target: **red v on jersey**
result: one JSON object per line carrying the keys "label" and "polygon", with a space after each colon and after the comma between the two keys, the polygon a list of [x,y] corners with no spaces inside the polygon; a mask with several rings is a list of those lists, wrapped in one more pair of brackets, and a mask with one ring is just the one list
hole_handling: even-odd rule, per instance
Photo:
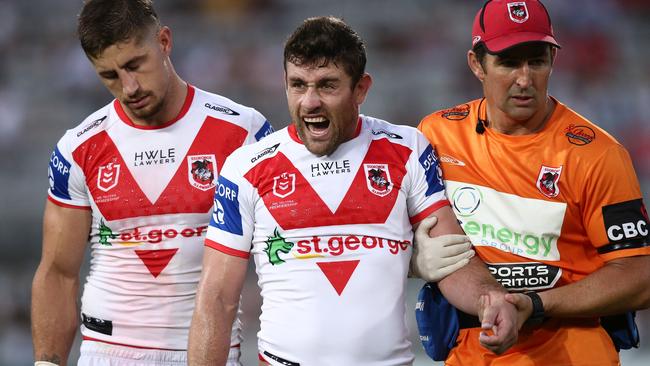
{"label": "red v on jersey", "polygon": [[135,250],[136,253],[145,265],[151,274],[156,278],[169,263],[178,250],[178,248],[174,249],[148,250]]}
{"label": "red v on jersey", "polygon": [[341,295],[358,264],[360,260],[351,260],[349,261],[323,262],[317,262],[317,264],[332,285],[339,296]]}
{"label": "red v on jersey", "polygon": [[[265,205],[280,227],[285,230],[335,225],[362,224],[378,224],[386,222],[396,202],[403,179],[406,174],[406,163],[411,152],[410,148],[397,144],[392,144],[387,138],[372,141],[364,158],[360,165],[349,189],[336,211],[332,212],[307,180],[286,156],[281,153],[256,165],[244,176],[256,188]],[[391,189],[387,194],[379,195],[369,189],[368,177],[363,165],[386,166],[389,171]],[[294,191],[284,194],[274,193],[274,185],[279,177],[295,176],[288,184],[293,184]]]}
{"label": "red v on jersey", "polygon": [[[104,131],[90,138],[73,152],[74,159],[84,171],[87,186],[99,210],[108,221],[113,220],[152,215],[183,213],[204,213],[209,211],[212,205],[213,189],[204,190],[194,187],[188,176],[188,164],[186,160],[188,156],[214,154],[217,167],[213,167],[215,179],[218,173],[217,169],[222,166],[227,156],[244,142],[247,134],[246,130],[229,122],[208,116],[204,122],[174,175],[159,197],[155,202],[150,202],[135,178],[129,170],[122,156],[109,135]],[[106,167],[111,164],[112,170],[119,169],[119,173],[105,174]],[[98,187],[98,174],[103,174],[102,179],[103,187]],[[117,179],[114,182],[105,183],[108,178]]]}

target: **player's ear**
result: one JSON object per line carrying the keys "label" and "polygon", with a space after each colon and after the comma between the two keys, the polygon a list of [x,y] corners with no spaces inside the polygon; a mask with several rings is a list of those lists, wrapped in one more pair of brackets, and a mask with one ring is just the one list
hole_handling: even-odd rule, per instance
{"label": "player's ear", "polygon": [[158,34],[158,41],[161,47],[163,52],[169,56],[171,54],[172,44],[172,39],[171,30],[168,26],[163,26],[159,29]]}
{"label": "player's ear", "polygon": [[359,80],[354,89],[354,93],[356,102],[359,106],[364,102],[368,92],[372,84],[372,78],[369,73],[364,73]]}
{"label": "player's ear", "polygon": [[485,72],[483,66],[479,60],[478,59],[475,52],[471,50],[469,50],[467,54],[467,57],[468,65],[473,74],[479,79],[482,83],[485,77]]}

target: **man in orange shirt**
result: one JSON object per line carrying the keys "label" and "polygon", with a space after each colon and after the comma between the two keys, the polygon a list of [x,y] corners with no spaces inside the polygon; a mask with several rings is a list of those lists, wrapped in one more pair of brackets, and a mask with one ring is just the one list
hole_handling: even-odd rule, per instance
{"label": "man in orange shirt", "polygon": [[[638,345],[633,333],[627,345],[615,344],[601,324],[602,317],[650,307],[650,226],[639,185],[628,153],[613,137],[548,94],[548,82],[559,45],[554,36],[549,15],[543,5],[536,0],[516,1],[493,0],[486,2],[474,19],[472,47],[467,56],[470,69],[482,84],[485,97],[425,116],[419,127],[435,147],[442,165],[446,187],[456,215],[479,255],[499,282],[512,292],[506,297],[520,309],[525,309],[532,315],[520,331],[518,343],[502,355],[492,354],[478,345],[478,331],[471,317],[459,314],[461,328],[454,347],[447,358],[445,365],[619,365],[617,349]],[[626,313],[630,328],[634,332],[632,313]]]}

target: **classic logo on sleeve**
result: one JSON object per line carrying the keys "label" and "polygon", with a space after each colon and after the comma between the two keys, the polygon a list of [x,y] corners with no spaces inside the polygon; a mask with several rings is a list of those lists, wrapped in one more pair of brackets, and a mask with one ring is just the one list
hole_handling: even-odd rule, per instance
{"label": "classic logo on sleeve", "polygon": [[427,197],[431,195],[444,189],[444,185],[442,179],[442,174],[435,151],[431,145],[428,145],[424,151],[419,158],[419,162],[425,171],[425,176],[428,186],[428,188],[425,194]]}
{"label": "classic logo on sleeve", "polygon": [[387,196],[392,191],[393,187],[388,166],[387,164],[363,164],[366,178],[367,187],[371,193],[381,197]]}
{"label": "classic logo on sleeve", "polygon": [[628,201],[614,204],[602,207],[602,212],[607,236],[611,244],[627,244],[613,247],[606,251],[641,247],[650,244],[648,241],[650,238],[649,232],[650,230],[647,211],[641,199]]}
{"label": "classic logo on sleeve", "polygon": [[216,159],[214,155],[210,154],[211,155],[193,155],[187,157],[188,171],[188,177],[189,181],[192,186],[201,190],[206,191],[216,186],[215,183]]}
{"label": "classic logo on sleeve", "polygon": [[256,142],[257,141],[258,141],[274,132],[274,130],[270,123],[266,120],[260,129],[255,135]]}
{"label": "classic logo on sleeve", "polygon": [[210,225],[230,233],[238,235],[243,235],[242,223],[242,219],[239,207],[238,194],[238,186],[221,175],[217,181],[215,192],[214,207]]}
{"label": "classic logo on sleeve", "polygon": [[71,199],[69,192],[68,181],[69,181],[71,164],[64,158],[57,147],[52,152],[48,169],[48,176],[50,191],[54,196],[64,199]]}
{"label": "classic logo on sleeve", "polygon": [[113,188],[118,184],[120,169],[120,164],[115,164],[111,162],[106,165],[100,167],[98,171],[97,182],[97,188],[103,191],[107,192]]}

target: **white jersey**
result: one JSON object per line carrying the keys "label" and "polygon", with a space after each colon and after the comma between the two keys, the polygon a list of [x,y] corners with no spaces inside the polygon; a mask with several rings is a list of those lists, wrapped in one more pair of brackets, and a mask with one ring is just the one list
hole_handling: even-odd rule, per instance
{"label": "white jersey", "polygon": [[[219,96],[188,86],[187,98],[177,118],[155,129],[134,125],[116,100],[91,115],[77,127],[67,131],[51,155],[49,173],[50,182],[49,199],[57,205],[90,210],[92,214],[90,271],[84,287],[81,312],[82,322],[81,331],[84,338],[131,346],[176,350],[185,350],[202,262],[203,242],[209,219],[216,178],[227,156],[239,146],[253,142],[272,132],[271,126],[259,112]],[[239,343],[239,324],[233,326],[233,343]]]}
{"label": "white jersey", "polygon": [[405,319],[405,295],[407,276],[412,249],[412,225],[448,203],[438,168],[438,162],[432,147],[417,130],[361,115],[356,138],[342,144],[331,155],[319,157],[310,153],[299,140],[293,125],[269,136],[261,142],[240,148],[228,158],[219,178],[215,194],[215,208],[206,239],[206,245],[231,255],[247,258],[253,254],[263,301],[258,345],[260,356],[273,365],[405,365],[413,362]]}

